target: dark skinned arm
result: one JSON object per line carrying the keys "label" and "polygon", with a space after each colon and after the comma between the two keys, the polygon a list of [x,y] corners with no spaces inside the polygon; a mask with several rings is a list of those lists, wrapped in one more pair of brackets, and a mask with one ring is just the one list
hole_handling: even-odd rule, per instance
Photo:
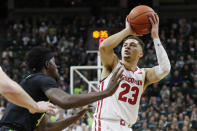
{"label": "dark skinned arm", "polygon": [[66,128],[70,125],[83,117],[87,111],[91,111],[91,108],[85,108],[83,109],[76,114],[66,119],[54,122],[50,122],[48,121],[49,117],[50,116],[46,115],[40,124],[37,128],[36,131],[61,131]]}
{"label": "dark skinned arm", "polygon": [[121,78],[120,77],[123,71],[120,66],[118,69],[117,67],[114,73],[111,78],[109,83],[107,89],[101,92],[93,92],[86,94],[71,95],[64,92],[63,90],[55,88],[52,88],[46,91],[45,93],[52,103],[56,104],[62,108],[65,109],[74,108],[84,106],[94,102],[105,98],[110,96],[114,94],[117,89],[119,84],[121,80]]}

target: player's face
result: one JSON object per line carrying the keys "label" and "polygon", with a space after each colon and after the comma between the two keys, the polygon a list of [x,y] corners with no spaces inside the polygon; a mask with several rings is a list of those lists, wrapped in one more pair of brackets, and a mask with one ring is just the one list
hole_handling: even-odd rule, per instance
{"label": "player's face", "polygon": [[142,57],[143,53],[142,54],[142,49],[138,41],[134,39],[129,39],[127,40],[123,43],[123,45],[121,55],[122,55],[122,59],[131,59],[135,57],[138,58]]}
{"label": "player's face", "polygon": [[56,79],[60,78],[59,77],[58,68],[57,70],[57,65],[56,65],[54,57],[49,61],[48,60],[49,65],[48,63],[48,74],[52,77]]}

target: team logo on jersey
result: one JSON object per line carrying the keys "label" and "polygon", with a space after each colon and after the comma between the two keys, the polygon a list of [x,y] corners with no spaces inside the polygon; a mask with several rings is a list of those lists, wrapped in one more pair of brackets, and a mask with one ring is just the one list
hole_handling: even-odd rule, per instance
{"label": "team logo on jersey", "polygon": [[122,74],[121,78],[122,76],[124,80],[130,83],[135,83],[137,85],[142,85],[143,81],[142,83],[142,80],[135,80],[134,78],[128,77]]}

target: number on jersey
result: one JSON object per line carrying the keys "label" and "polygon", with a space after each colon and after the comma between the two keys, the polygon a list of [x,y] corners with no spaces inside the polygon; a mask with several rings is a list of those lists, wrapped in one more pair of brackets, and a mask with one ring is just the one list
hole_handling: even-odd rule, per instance
{"label": "number on jersey", "polygon": [[[134,105],[136,104],[139,92],[138,86],[137,88],[136,86],[130,87],[130,85],[126,83],[124,83],[121,85],[121,89],[122,88],[126,89],[121,92],[120,93],[118,99],[119,100],[124,102],[128,102],[129,104]],[[130,92],[131,90],[132,92],[132,98],[134,99],[128,98],[125,96],[124,95]]]}

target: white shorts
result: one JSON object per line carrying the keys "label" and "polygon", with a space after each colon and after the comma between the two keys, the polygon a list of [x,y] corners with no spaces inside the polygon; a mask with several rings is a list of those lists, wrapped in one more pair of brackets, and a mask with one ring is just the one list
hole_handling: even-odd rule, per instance
{"label": "white shorts", "polygon": [[132,128],[127,124],[126,124],[124,120],[116,121],[118,120],[102,120],[94,119],[92,126],[92,131],[132,131]]}

